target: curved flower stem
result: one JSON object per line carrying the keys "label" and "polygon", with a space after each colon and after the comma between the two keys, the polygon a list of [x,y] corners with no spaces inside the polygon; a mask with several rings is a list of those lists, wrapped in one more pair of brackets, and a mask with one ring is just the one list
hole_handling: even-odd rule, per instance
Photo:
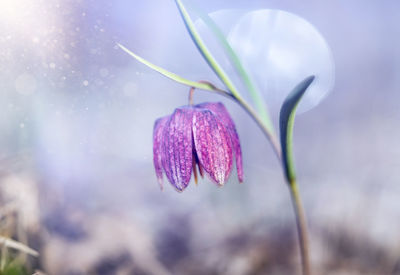
{"label": "curved flower stem", "polygon": [[316,77],[312,75],[306,78],[294,87],[294,88],[286,98],[283,103],[280,112],[279,124],[280,126],[280,143],[282,150],[282,160],[285,177],[290,189],[292,201],[296,218],[297,229],[303,270],[303,275],[309,275],[311,271],[309,259],[307,233],[305,216],[296,181],[296,175],[294,162],[293,145],[293,135],[295,115],[298,104],[308,88]]}
{"label": "curved flower stem", "polygon": [[289,184],[290,193],[291,193],[292,204],[295,212],[297,229],[298,236],[300,247],[303,275],[311,275],[309,252],[308,240],[307,227],[305,215],[298,188],[296,181],[292,180]]}
{"label": "curved flower stem", "polygon": [[[291,195],[291,199],[295,214],[296,218],[297,231],[300,248],[300,252],[302,264],[303,275],[311,275],[310,261],[309,256],[308,236],[307,229],[306,220],[302,203],[296,180],[291,180],[288,182]],[[277,157],[282,165],[282,155],[279,143],[275,135],[271,134],[265,126],[260,118],[251,107],[243,100],[239,98],[234,98],[235,101],[246,110],[246,111],[252,118],[257,124],[269,140],[272,146]]]}
{"label": "curved flower stem", "polygon": [[[303,275],[311,275],[311,270],[310,263],[308,239],[307,227],[305,215],[297,183],[295,179],[289,180],[287,179],[290,191],[292,203],[296,219],[296,224],[299,243],[302,266],[302,271]],[[251,106],[245,101],[241,98],[236,97],[231,93],[216,87],[216,86],[209,82],[205,81],[198,81],[202,83],[209,85],[212,89],[212,91],[220,94],[233,100],[241,106],[250,116],[257,124],[261,130],[269,140],[278,159],[282,166],[282,155],[279,143],[276,136],[272,134],[265,126],[263,122]],[[191,91],[191,95],[194,89],[192,86]]]}

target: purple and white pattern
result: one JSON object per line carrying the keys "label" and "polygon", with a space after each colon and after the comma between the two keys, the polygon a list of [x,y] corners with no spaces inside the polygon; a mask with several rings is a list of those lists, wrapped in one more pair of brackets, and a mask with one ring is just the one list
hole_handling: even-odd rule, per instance
{"label": "purple and white pattern", "polygon": [[239,138],[234,123],[225,107],[222,103],[203,103],[193,106],[184,106],[176,109],[172,115],[161,118],[155,122],[153,136],[153,158],[156,175],[162,189],[163,187],[162,179],[164,173],[169,181],[175,188],[179,192],[183,191],[189,184],[192,172],[197,184],[197,177],[196,164],[202,177],[204,171],[214,183],[221,187],[228,180],[233,166],[233,158],[236,158],[236,165],[239,182],[243,182],[243,173],[242,156]]}

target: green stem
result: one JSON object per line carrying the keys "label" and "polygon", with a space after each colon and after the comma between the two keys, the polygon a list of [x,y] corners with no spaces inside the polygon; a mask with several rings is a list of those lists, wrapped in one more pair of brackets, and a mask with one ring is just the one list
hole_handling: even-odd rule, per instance
{"label": "green stem", "polygon": [[[229,92],[233,95],[236,100],[253,118],[260,127],[268,139],[271,143],[278,158],[280,158],[280,147],[275,133],[273,129],[273,125],[269,119],[267,112],[261,113],[262,117],[259,116],[245,101],[231,80],[226,73],[213,56],[209,50],[196,30],[194,24],[189,15],[186,9],[180,0],[175,0],[186,27],[191,37],[199,51],[210,66],[216,74],[225,85]],[[261,118],[265,117],[265,119]]]}
{"label": "green stem", "polygon": [[300,248],[303,271],[303,275],[310,275],[311,273],[307,232],[305,215],[297,185],[294,161],[293,146],[293,134],[295,114],[298,105],[302,97],[315,78],[314,76],[309,76],[299,83],[286,98],[281,108],[279,121],[280,127],[280,141],[282,149],[282,161],[285,177],[290,189],[292,201],[296,218],[297,229]]}
{"label": "green stem", "polygon": [[180,13],[182,17],[189,34],[194,42],[199,51],[203,56],[206,61],[216,74],[226,86],[229,91],[236,97],[240,97],[239,92],[235,86],[231,81],[227,74],[218,63],[211,53],[208,49],[196,30],[194,24],[189,15],[186,9],[182,4],[181,0],[175,0]]}
{"label": "green stem", "polygon": [[196,7],[195,9],[197,13],[204,22],[210,29],[215,35],[218,40],[224,49],[227,55],[231,61],[238,74],[242,79],[249,92],[258,112],[267,128],[270,132],[274,132],[274,127],[270,118],[266,105],[262,96],[260,92],[254,84],[235,51],[233,49],[225,37],[222,31],[208,14],[201,11]]}
{"label": "green stem", "polygon": [[[307,226],[304,209],[302,203],[297,183],[295,178],[287,179],[290,191],[292,203],[296,219],[296,224],[299,243],[303,274],[304,275],[311,275],[311,267],[310,263],[308,239]],[[279,143],[275,135],[271,134],[271,133],[265,126],[262,120],[257,114],[253,108],[243,100],[234,96],[230,93],[216,87],[212,84],[203,80],[202,83],[205,83],[212,87],[214,91],[219,93],[233,100],[239,104],[250,116],[254,120],[261,130],[270,141],[276,155],[282,165],[282,156]]]}
{"label": "green stem", "polygon": [[292,203],[296,218],[296,221],[298,237],[299,242],[302,266],[302,271],[303,275],[311,275],[311,270],[310,263],[308,239],[307,227],[305,215],[304,210],[301,199],[296,180],[291,180],[289,183],[289,188],[290,190]]}

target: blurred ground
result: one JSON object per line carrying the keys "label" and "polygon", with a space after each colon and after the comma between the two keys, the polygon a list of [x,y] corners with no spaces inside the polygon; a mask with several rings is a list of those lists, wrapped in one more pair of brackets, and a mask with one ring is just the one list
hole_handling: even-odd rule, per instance
{"label": "blurred ground", "polygon": [[[35,1],[0,2],[0,209],[1,235],[20,241],[39,251],[40,257],[27,256],[11,249],[6,250],[30,271],[38,270],[51,274],[299,274],[300,268],[290,199],[275,157],[258,129],[238,106],[218,96],[202,92],[196,93],[195,102],[222,100],[234,118],[242,141],[246,181],[239,186],[234,174],[224,188],[217,188],[206,180],[196,187],[193,183],[180,195],[167,185],[163,192],[159,191],[152,165],[152,128],[155,119],[172,112],[175,107],[186,104],[187,89],[152,72],[116,48],[115,43],[120,42],[149,60],[192,79],[208,79],[218,83],[190,41],[172,1]],[[277,8],[289,11],[307,19],[320,31],[331,47],[336,65],[335,89],[321,104],[297,118],[294,139],[299,182],[310,226],[312,257],[315,274],[400,274],[400,186],[399,106],[400,72],[400,5],[398,1],[317,2],[312,0],[299,3],[288,1],[207,1],[197,3],[209,12],[224,8]]]}

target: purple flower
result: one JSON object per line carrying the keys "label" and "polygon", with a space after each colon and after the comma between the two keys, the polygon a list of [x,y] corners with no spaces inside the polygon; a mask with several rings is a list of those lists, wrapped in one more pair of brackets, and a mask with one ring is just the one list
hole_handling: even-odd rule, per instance
{"label": "purple flower", "polygon": [[163,187],[163,174],[164,172],[169,181],[179,192],[184,190],[188,185],[193,171],[195,181],[197,184],[197,166],[201,176],[206,173],[212,181],[221,186],[226,182],[230,175],[233,164],[233,160],[235,157],[237,171],[239,182],[243,182],[243,170],[241,149],[238,135],[233,121],[223,104],[219,103],[204,103],[193,106],[184,106],[176,109],[172,115],[160,118],[155,122],[153,136],[153,150],[155,171],[161,187]]}

